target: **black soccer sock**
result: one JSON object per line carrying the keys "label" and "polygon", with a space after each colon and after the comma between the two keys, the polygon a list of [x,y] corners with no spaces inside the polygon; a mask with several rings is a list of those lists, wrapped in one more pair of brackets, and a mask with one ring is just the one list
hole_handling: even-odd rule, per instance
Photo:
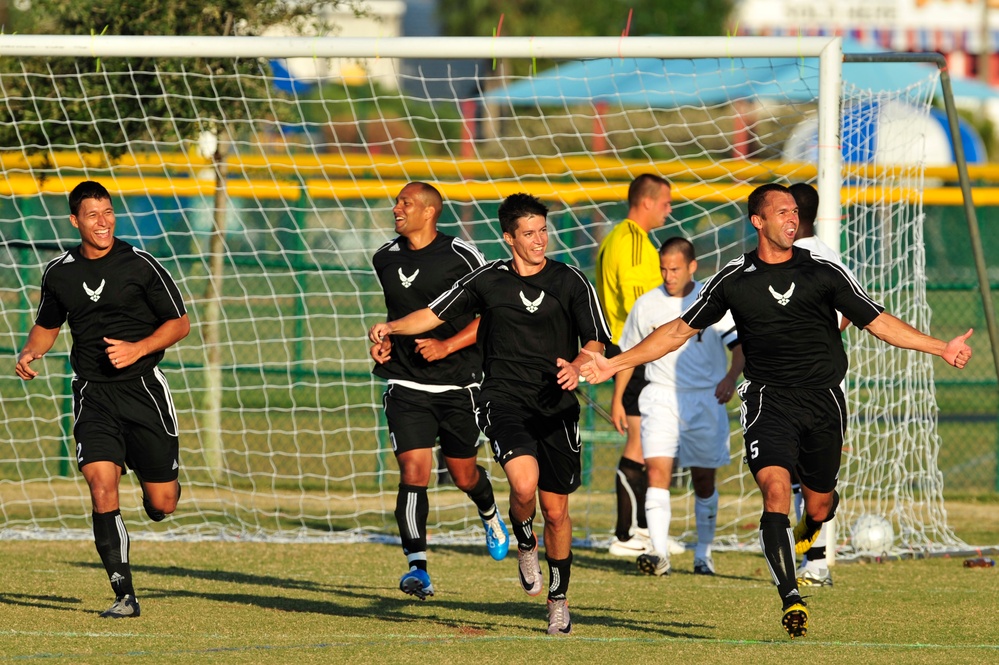
{"label": "black soccer sock", "polygon": [[787,514],[775,512],[764,512],[760,521],[760,543],[766,560],[785,608],[801,600],[797,585],[794,553],[794,539]]}
{"label": "black soccer sock", "polygon": [[491,483],[485,468],[478,464],[479,478],[476,484],[467,494],[476,506],[480,516],[487,519],[492,517],[495,512],[495,499]]}
{"label": "black soccer sock", "polygon": [[647,524],[644,509],[647,486],[647,478],[644,466],[632,460],[621,457],[616,475],[617,519],[615,534],[619,541],[626,541],[631,537],[633,528],[647,528]]}
{"label": "black soccer sock", "polygon": [[509,515],[510,522],[520,550],[526,552],[534,549],[537,545],[537,539],[533,531],[533,515],[524,521],[517,520],[511,512]]}
{"label": "black soccer sock", "polygon": [[93,513],[93,529],[96,549],[101,559],[116,597],[127,595],[135,596],[129,561],[130,540],[119,510],[106,513]]}
{"label": "black soccer sock", "polygon": [[418,553],[425,553],[427,547],[426,540],[426,525],[429,513],[429,504],[426,487],[422,487],[400,484],[397,496],[395,515],[404,551],[410,563],[418,568],[426,570],[426,557],[410,557]]}
{"label": "black soccer sock", "polygon": [[550,558],[546,555],[546,559],[550,573],[549,577],[550,583],[548,598],[552,600],[560,598],[565,598],[569,586],[571,567],[573,557],[570,550],[569,556],[564,559],[558,560]]}

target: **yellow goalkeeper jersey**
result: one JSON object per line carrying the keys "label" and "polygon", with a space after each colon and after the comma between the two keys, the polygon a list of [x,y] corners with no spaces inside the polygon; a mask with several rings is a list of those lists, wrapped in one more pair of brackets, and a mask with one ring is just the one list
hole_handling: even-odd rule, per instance
{"label": "yellow goalkeeper jersey", "polygon": [[601,243],[598,250],[596,268],[596,290],[610,328],[612,343],[618,344],[628,314],[637,298],[663,284],[658,254],[649,237],[648,233],[632,220],[626,218],[614,227]]}

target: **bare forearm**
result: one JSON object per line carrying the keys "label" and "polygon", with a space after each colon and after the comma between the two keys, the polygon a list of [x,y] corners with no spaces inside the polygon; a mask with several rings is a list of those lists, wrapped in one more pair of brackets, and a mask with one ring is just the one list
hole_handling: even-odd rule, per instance
{"label": "bare forearm", "polygon": [[616,373],[614,377],[614,388],[612,398],[613,401],[623,400],[624,392],[634,373],[634,368],[626,368]]}
{"label": "bare forearm", "polygon": [[190,323],[189,318],[187,314],[179,318],[168,320],[162,324],[149,336],[135,343],[141,351],[143,357],[166,349],[175,344],[188,335],[190,331]]}
{"label": "bare forearm", "polygon": [[60,332],[60,328],[49,329],[34,325],[29,332],[28,338],[21,352],[21,355],[30,354],[37,356],[41,356],[48,352],[52,347]]}
{"label": "bare forearm", "polygon": [[879,339],[895,347],[913,350],[937,356],[942,356],[947,343],[917,330],[907,323],[884,311],[864,329]]}
{"label": "bare forearm", "polygon": [[428,308],[424,308],[413,312],[397,320],[388,322],[389,334],[410,336],[420,334],[436,328],[444,321],[439,318]]}
{"label": "bare forearm", "polygon": [[476,343],[478,327],[481,319],[477,317],[460,331],[450,338],[443,340],[447,347],[449,354],[470,346]]}
{"label": "bare forearm", "polygon": [[691,336],[697,332],[680,319],[675,319],[656,329],[633,348],[612,358],[608,362],[616,372],[635,367],[656,360],[681,347]]}

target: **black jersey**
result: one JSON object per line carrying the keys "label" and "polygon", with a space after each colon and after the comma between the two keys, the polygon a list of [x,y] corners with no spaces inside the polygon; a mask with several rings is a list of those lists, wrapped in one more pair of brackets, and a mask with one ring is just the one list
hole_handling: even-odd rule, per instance
{"label": "black jersey", "polygon": [[793,246],[791,260],[778,264],[765,263],[752,251],[730,262],[706,283],[699,296],[680,317],[692,328],[703,329],[720,319],[726,311],[731,310],[746,359],[744,373],[745,379],[766,385],[820,389],[838,386],[845,376],[847,360],[837,319],[837,310],[860,328],[866,327],[885,309],[875,302],[840,264],[815,256],[807,250]]}
{"label": "black jersey", "polygon": [[[418,250],[410,250],[407,239],[400,236],[379,248],[371,261],[382,286],[389,320],[396,320],[414,311],[426,308],[432,300],[455,285],[460,278],[485,264],[482,255],[469,243],[439,232],[430,244]],[[428,385],[450,385],[465,386],[481,381],[481,356],[476,345],[469,346],[431,364],[415,349],[415,338],[446,339],[461,331],[475,318],[473,311],[438,326],[430,332],[414,336],[392,335],[391,359],[383,364],[376,364],[373,373],[381,378],[405,380]]]}
{"label": "black jersey", "polygon": [[109,252],[99,259],[88,259],[83,257],[78,246],[48,262],[42,277],[41,298],[34,323],[46,329],[59,328],[67,319],[73,340],[70,359],[72,367],[77,376],[88,381],[105,382],[135,379],[150,372],[164,356],[164,351],[153,353],[122,369],[115,368],[107,357],[105,337],[130,342],[136,342],[147,337],[166,321],[183,317],[186,312],[179,289],[170,274],[149,254],[116,237]]}
{"label": "black jersey", "polygon": [[447,320],[477,311],[481,316],[478,338],[483,350],[484,381],[482,386],[483,398],[497,391],[512,398],[533,412],[558,413],[577,400],[574,395],[558,386],[556,361],[559,357],[572,362],[577,356],[581,345],[591,341],[609,342],[609,332],[594,289],[580,270],[549,258],[541,271],[534,275],[522,276],[514,272],[511,261],[495,261],[462,278],[453,288],[429,305],[437,317]]}

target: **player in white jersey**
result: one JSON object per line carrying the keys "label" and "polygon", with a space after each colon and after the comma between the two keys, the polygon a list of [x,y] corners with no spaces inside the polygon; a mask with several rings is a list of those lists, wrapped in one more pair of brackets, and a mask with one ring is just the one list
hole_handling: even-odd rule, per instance
{"label": "player in white jersey", "polygon": [[[654,551],[638,555],[638,568],[647,574],[662,576],[670,573],[668,534],[671,512],[669,487],[675,459],[690,470],[695,493],[695,518],[698,536],[694,560],[694,574],[715,574],[710,545],[714,541],[718,501],[715,479],[716,469],[729,462],[729,420],[725,405],[732,397],[744,360],[732,317],[726,317],[701,331],[678,352],[661,358],[646,366],[647,385],[639,399],[642,447],[648,472],[649,485],[645,502],[646,518]],[[703,285],[692,278],[697,268],[693,245],[684,238],[674,237],[664,242],[658,253],[664,284],[640,297],[629,313],[620,340],[622,350],[629,350],[656,328],[677,317],[694,302]],[[725,348],[733,350],[730,368]]]}
{"label": "player in white jersey", "polygon": [[[799,225],[795,235],[794,246],[809,250],[813,255],[839,264],[853,277],[853,273],[840,260],[839,253],[822,241],[815,233],[815,222],[818,210],[819,196],[815,188],[806,183],[795,183],[788,188],[794,198],[798,208]],[[798,586],[827,586],[832,587],[833,583],[826,554],[828,545],[835,547],[835,538],[831,544],[828,536],[832,529],[824,527],[820,531],[815,541],[803,558],[802,564],[797,571]],[[798,520],[801,520],[804,510],[804,499],[799,482],[794,482],[792,488],[794,495],[794,507]],[[850,322],[839,313],[840,331],[845,330]]]}

